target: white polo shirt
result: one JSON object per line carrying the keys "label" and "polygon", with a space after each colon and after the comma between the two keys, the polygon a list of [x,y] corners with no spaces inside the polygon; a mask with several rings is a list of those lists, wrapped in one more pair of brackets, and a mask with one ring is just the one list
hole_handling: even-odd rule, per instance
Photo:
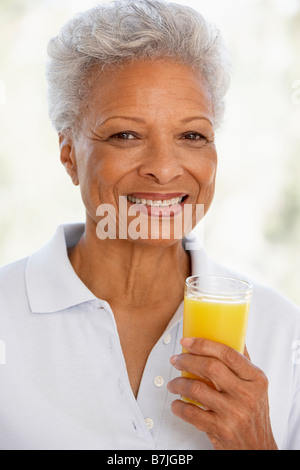
{"label": "white polo shirt", "polygon": [[[180,373],[169,364],[170,356],[182,352],[179,342],[182,335],[182,304],[178,309],[168,327],[151,352],[144,371],[137,400],[131,390],[113,313],[108,302],[95,297],[76,275],[67,255],[67,248],[77,243],[84,229],[84,224],[59,226],[53,240],[31,256],[0,269],[0,450],[39,450],[156,449],[187,450],[212,448],[206,435],[172,414],[171,403],[176,397],[168,392],[165,384]],[[297,350],[300,342],[300,313],[296,306],[275,292],[255,284],[247,336],[247,345],[252,361],[265,372],[269,380],[270,409],[273,432],[280,449],[300,449],[300,355]],[[233,273],[211,261],[202,249],[190,251],[193,274],[233,275]]]}

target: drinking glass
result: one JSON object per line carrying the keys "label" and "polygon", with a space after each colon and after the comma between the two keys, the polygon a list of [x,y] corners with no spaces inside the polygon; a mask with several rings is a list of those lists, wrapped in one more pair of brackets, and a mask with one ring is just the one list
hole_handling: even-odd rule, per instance
{"label": "drinking glass", "polygon": [[[199,337],[208,339],[225,344],[243,354],[245,345],[245,341],[251,297],[253,289],[251,283],[246,280],[237,278],[211,275],[206,276],[196,275],[187,278],[185,288],[183,326],[183,337]],[[182,376],[188,378],[202,380],[212,386],[213,384],[188,372],[183,371]],[[202,406],[201,404],[183,397],[183,400]],[[183,347],[183,353],[187,351]]]}

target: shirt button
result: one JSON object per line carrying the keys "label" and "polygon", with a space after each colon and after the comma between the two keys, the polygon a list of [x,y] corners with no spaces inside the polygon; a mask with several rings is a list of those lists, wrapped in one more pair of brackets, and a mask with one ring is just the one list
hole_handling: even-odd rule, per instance
{"label": "shirt button", "polygon": [[146,425],[148,429],[152,429],[154,425],[154,423],[152,419],[150,418],[145,418],[145,420],[144,420]]}
{"label": "shirt button", "polygon": [[163,341],[165,345],[168,345],[170,343],[171,339],[171,334],[167,334],[164,338]]}
{"label": "shirt button", "polygon": [[162,376],[156,376],[154,379],[154,385],[157,387],[162,387],[164,384],[164,380]]}

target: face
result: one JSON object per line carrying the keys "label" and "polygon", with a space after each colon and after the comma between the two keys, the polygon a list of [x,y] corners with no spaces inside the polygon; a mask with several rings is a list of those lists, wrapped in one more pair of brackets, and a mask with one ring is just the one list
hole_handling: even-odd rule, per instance
{"label": "face", "polygon": [[[183,214],[186,204],[192,209],[194,227],[196,221],[196,205],[204,205],[204,214],[208,209],[213,198],[217,163],[217,157],[214,143],[213,112],[211,97],[206,83],[199,73],[182,64],[158,60],[156,61],[139,61],[123,66],[104,71],[94,80],[79,129],[74,137],[70,138],[61,137],[61,159],[74,183],[80,185],[82,196],[86,209],[88,221],[95,225],[99,223],[97,208],[103,204],[110,204],[116,212],[118,238],[118,220],[121,209],[125,206],[128,213],[127,225],[134,219],[131,205],[138,204],[142,209],[142,217],[162,223],[163,219],[168,217],[172,224]],[[150,243],[151,235],[138,243]]]}

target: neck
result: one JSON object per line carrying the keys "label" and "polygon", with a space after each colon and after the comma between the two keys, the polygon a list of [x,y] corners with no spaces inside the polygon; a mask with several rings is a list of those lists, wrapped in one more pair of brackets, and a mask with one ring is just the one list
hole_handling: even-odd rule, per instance
{"label": "neck", "polygon": [[183,290],[186,277],[190,275],[190,261],[189,256],[185,251],[180,240],[166,246],[148,244],[141,241],[111,239],[99,240],[96,234],[96,226],[91,222],[87,222],[85,231],[77,246],[69,252],[70,260],[77,274],[92,292],[98,297],[110,302],[116,302],[118,298],[122,304],[135,308],[159,305],[169,297],[171,291],[178,304],[183,297]]}

